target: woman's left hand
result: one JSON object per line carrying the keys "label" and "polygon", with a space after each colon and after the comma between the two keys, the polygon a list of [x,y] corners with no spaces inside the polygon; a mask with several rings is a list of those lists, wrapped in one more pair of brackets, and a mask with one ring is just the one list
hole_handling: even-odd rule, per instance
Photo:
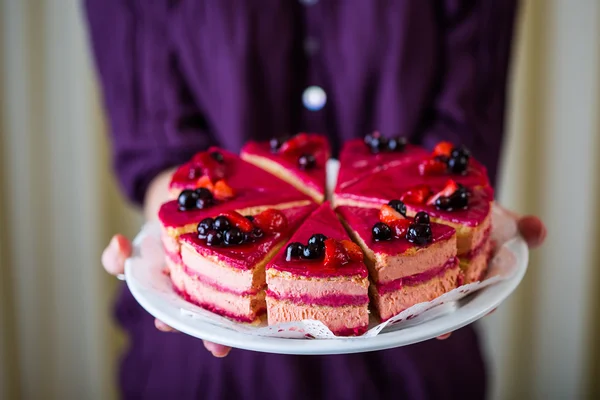
{"label": "woman's left hand", "polygon": [[[521,217],[505,209],[506,212],[514,217],[517,223],[518,229],[521,234],[527,243],[529,248],[532,249],[536,248],[542,245],[546,237],[547,231],[545,226],[541,220],[534,216],[527,216]],[[450,337],[452,333],[447,333],[436,338],[439,340],[444,340]],[[490,314],[495,311],[494,309]]]}

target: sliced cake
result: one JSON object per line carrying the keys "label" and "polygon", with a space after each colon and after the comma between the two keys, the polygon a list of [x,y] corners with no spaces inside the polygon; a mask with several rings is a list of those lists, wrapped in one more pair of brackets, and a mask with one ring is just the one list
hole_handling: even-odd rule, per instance
{"label": "sliced cake", "polygon": [[267,209],[254,216],[244,216],[234,211],[218,212],[198,223],[196,233],[188,233],[180,236],[181,250],[181,262],[168,261],[171,279],[177,292],[187,300],[208,310],[237,321],[256,324],[264,320],[266,308],[265,301],[265,265],[276,253],[309,214],[315,209],[316,205],[312,203],[306,206],[289,208],[284,210]]}
{"label": "sliced cake", "polygon": [[484,192],[471,189],[457,183],[453,180],[449,180],[443,187],[421,185],[411,188],[400,195],[400,200],[405,204],[408,216],[413,216],[422,211],[427,212],[433,221],[445,224],[455,228],[457,235],[457,254],[460,259],[460,265],[464,272],[465,284],[480,280],[485,276],[492,250],[491,239],[491,201]]}
{"label": "sliced cake", "polygon": [[456,254],[456,233],[453,227],[431,222],[427,213],[419,213],[414,219],[406,218],[401,214],[406,212],[399,203],[381,206],[381,209],[346,206],[339,206],[336,210],[342,218],[348,230],[366,254],[366,261],[373,284],[370,289],[372,304],[383,322],[415,304],[430,301],[457,287],[461,281],[461,272]]}
{"label": "sliced cake", "polygon": [[364,139],[356,139],[346,142],[341,149],[339,158],[340,162],[340,169],[337,180],[337,189],[341,190],[364,177],[383,169],[399,165],[415,159],[422,159],[428,155],[425,149],[407,143],[405,138],[401,137],[396,137],[388,138],[382,135],[378,132],[373,132],[372,134],[366,135]]}
{"label": "sliced cake", "polygon": [[266,142],[249,141],[243,148],[241,152],[241,158],[263,169],[289,183],[319,203],[324,201],[325,195],[326,171],[326,163],[330,156],[330,147],[327,139],[324,135],[305,133],[300,133],[285,140],[276,139]]}
{"label": "sliced cake", "polygon": [[294,234],[290,241],[267,266],[266,277],[268,287],[267,298],[268,322],[272,324],[309,319],[322,321],[335,335],[359,335],[365,332],[369,323],[368,304],[368,275],[361,250],[350,238],[328,203],[324,203],[306,220]]}

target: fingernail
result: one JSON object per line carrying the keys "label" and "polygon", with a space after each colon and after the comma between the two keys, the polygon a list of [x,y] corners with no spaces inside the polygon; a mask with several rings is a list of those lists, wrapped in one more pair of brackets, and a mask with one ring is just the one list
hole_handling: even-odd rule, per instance
{"label": "fingernail", "polygon": [[436,338],[439,340],[444,340],[448,339],[451,335],[451,333],[446,333],[448,334],[441,335]]}

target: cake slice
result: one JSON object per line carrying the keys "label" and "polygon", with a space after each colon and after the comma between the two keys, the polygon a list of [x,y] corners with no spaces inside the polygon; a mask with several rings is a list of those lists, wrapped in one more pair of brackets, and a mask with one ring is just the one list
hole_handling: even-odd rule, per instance
{"label": "cake slice", "polygon": [[274,324],[309,319],[322,321],[334,334],[344,336],[359,335],[365,332],[369,323],[368,304],[368,275],[360,248],[350,240],[348,235],[327,202],[320,206],[300,227],[293,236],[290,241],[267,266],[266,278],[268,287],[267,298],[268,324]]}
{"label": "cake slice", "polygon": [[449,179],[443,187],[436,186],[420,185],[406,191],[400,195],[400,200],[405,204],[407,216],[413,216],[422,211],[427,212],[433,221],[454,227],[457,233],[457,254],[460,259],[460,265],[464,272],[465,283],[475,282],[484,278],[492,252],[491,235],[491,201],[484,192],[463,186]]}
{"label": "cake slice", "polygon": [[268,142],[249,141],[242,149],[241,158],[284,180],[312,198],[316,202],[323,202],[325,197],[326,171],[326,163],[330,156],[330,147],[327,139],[324,135],[305,133],[300,133],[286,140],[273,139]]}
{"label": "cake slice", "polygon": [[353,237],[364,251],[372,283],[370,290],[372,304],[383,322],[416,304],[430,301],[457,287],[461,280],[461,272],[456,254],[456,233],[453,227],[430,222],[427,213],[420,213],[413,219],[404,218],[393,206],[384,205],[381,209],[343,206],[336,209]]}
{"label": "cake slice", "polygon": [[[375,170],[368,174],[363,175],[350,184],[343,186],[338,185],[334,194],[336,206],[343,205],[348,205],[370,207],[378,207],[386,203],[391,199],[398,198],[399,194],[418,185],[442,186],[451,179],[478,192],[482,192],[488,198],[493,199],[493,191],[488,178],[486,168],[474,159],[467,150],[461,147],[455,149],[449,142],[441,142],[433,153],[424,156],[420,155],[408,158],[406,161]],[[342,164],[341,170],[347,169]]]}
{"label": "cake slice", "polygon": [[170,277],[177,292],[188,301],[206,309],[236,321],[256,324],[264,320],[266,308],[265,301],[265,265],[275,254],[308,215],[315,209],[316,205],[312,202],[310,205],[290,208],[283,210],[267,209],[252,217],[246,217],[234,211],[216,213],[200,222],[195,233],[188,233],[180,236],[181,250],[181,262],[176,263],[169,259]]}
{"label": "cake slice", "polygon": [[421,159],[427,156],[427,151],[423,148],[406,143],[406,139],[402,137],[387,138],[383,136],[378,132],[371,133],[373,134],[366,135],[364,139],[355,139],[346,142],[341,149],[339,158],[340,162],[340,170],[338,175],[336,189],[340,190],[373,173],[384,169],[402,164],[417,159]]}

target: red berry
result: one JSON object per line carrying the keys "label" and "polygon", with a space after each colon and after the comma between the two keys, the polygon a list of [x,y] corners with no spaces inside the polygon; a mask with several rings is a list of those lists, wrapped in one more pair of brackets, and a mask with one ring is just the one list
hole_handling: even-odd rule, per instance
{"label": "red berry", "polygon": [[406,203],[419,204],[424,204],[427,199],[431,196],[431,189],[426,185],[418,185],[406,191],[401,197],[400,200]]}
{"label": "red berry", "polygon": [[448,180],[444,188],[440,191],[429,198],[427,202],[428,205],[434,205],[436,200],[440,197],[449,197],[456,192],[459,188],[458,184],[453,180]]}
{"label": "red berry", "polygon": [[198,153],[193,157],[192,162],[200,166],[201,166],[203,174],[209,176],[212,181],[220,180],[225,178],[226,172],[226,167],[224,163],[220,163],[214,158],[211,155],[212,152],[205,151]]}
{"label": "red berry", "polygon": [[254,228],[253,223],[239,213],[235,211],[228,211],[218,214],[227,218],[231,224],[235,226],[245,233],[250,233]]}
{"label": "red berry", "polygon": [[380,221],[385,223],[389,225],[392,221],[394,221],[398,219],[402,219],[404,218],[400,213],[390,206],[388,205],[383,205],[380,210],[379,217]]}
{"label": "red berry", "polygon": [[394,221],[389,224],[392,231],[392,234],[397,238],[401,238],[405,237],[406,233],[408,230],[411,223],[412,222],[408,219],[401,219]]}
{"label": "red berry", "polygon": [[285,154],[297,152],[301,151],[307,147],[311,143],[310,136],[306,133],[299,133],[283,143],[278,151]]}
{"label": "red berry", "polygon": [[284,213],[279,210],[275,209],[269,208],[254,217],[254,225],[258,227],[262,230],[267,233],[275,233],[280,232],[286,228],[288,223],[287,219]]}
{"label": "red berry", "polygon": [[349,257],[344,248],[342,244],[338,241],[330,238],[326,239],[324,243],[325,249],[324,251],[325,255],[323,263],[325,267],[332,268],[336,268],[348,263]]}
{"label": "red berry", "polygon": [[439,175],[444,174],[447,170],[447,164],[440,160],[436,159],[427,159],[418,164],[418,168],[419,174],[423,176],[426,175]]}
{"label": "red berry", "polygon": [[345,250],[350,260],[357,262],[362,262],[364,258],[364,255],[360,247],[355,243],[349,240],[341,240],[340,243]]}
{"label": "red berry", "polygon": [[449,157],[454,147],[453,143],[446,141],[442,141],[444,142],[439,142],[435,147],[433,151],[433,156],[444,156]]}

